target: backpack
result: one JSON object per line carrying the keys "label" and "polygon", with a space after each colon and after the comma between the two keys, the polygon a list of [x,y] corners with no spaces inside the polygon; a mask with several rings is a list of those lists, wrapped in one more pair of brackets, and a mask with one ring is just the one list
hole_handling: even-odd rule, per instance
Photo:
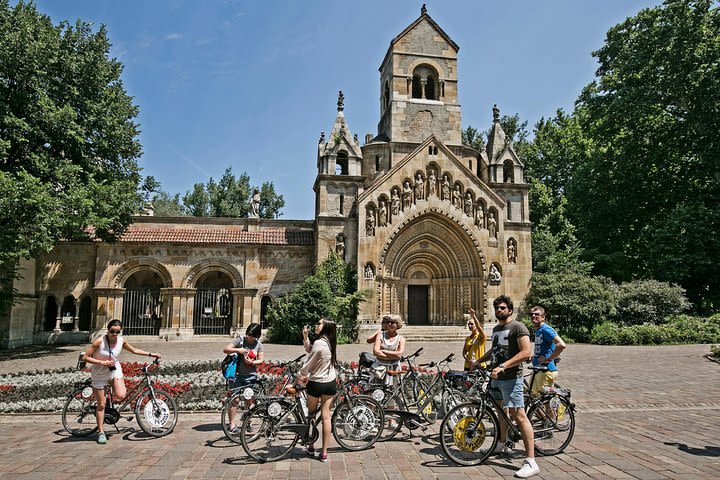
{"label": "backpack", "polygon": [[227,380],[235,380],[236,375],[238,355],[234,353],[232,354],[227,354],[221,363],[221,370],[223,377]]}

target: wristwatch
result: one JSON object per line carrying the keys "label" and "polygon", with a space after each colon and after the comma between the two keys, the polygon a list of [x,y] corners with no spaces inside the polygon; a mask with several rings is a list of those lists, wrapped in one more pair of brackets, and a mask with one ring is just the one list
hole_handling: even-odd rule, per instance
{"label": "wristwatch", "polygon": [[502,363],[498,365],[498,368],[500,368],[504,371],[506,368],[504,363]]}

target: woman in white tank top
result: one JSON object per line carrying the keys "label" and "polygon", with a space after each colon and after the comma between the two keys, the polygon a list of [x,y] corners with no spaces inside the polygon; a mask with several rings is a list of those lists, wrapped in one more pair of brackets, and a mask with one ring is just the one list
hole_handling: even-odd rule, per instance
{"label": "woman in white tank top", "polygon": [[125,397],[127,392],[120,363],[118,357],[122,350],[126,350],[134,354],[160,358],[160,354],[147,352],[133,347],[121,337],[122,325],[121,320],[111,320],[107,326],[107,334],[96,339],[88,348],[83,356],[83,360],[91,365],[91,383],[97,403],[97,414],[98,434],[97,443],[102,444],[107,443],[107,437],[103,431],[106,400],[104,389],[107,384],[112,381],[114,395],[120,403]]}
{"label": "woman in white tank top", "polygon": [[383,315],[382,322],[383,331],[378,334],[375,339],[374,351],[373,352],[381,364],[386,365],[391,369],[397,369],[399,366],[399,359],[403,356],[405,347],[405,338],[397,332],[403,325],[401,317],[395,314]]}

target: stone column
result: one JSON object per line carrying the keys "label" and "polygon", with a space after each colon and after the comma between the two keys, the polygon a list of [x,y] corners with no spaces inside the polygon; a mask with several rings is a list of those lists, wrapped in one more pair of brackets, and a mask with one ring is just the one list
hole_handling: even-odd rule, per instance
{"label": "stone column", "polygon": [[163,306],[163,324],[160,329],[159,336],[169,341],[176,340],[188,340],[193,336],[192,317],[195,289],[191,288],[161,288],[160,292],[162,296]]}
{"label": "stone column", "polygon": [[421,98],[423,99],[427,98],[426,97],[425,89],[427,81],[426,79],[422,79],[420,82],[421,90]]}
{"label": "stone column", "polygon": [[74,309],[73,328],[72,332],[79,332],[79,299],[74,297],[73,298]]}
{"label": "stone column", "polygon": [[61,331],[62,307],[62,303],[58,303],[56,309],[56,323],[55,327],[53,331],[55,333],[60,333]]}
{"label": "stone column", "polygon": [[241,334],[244,332],[244,328],[254,321],[254,300],[259,289],[249,288],[234,288],[230,290],[233,296],[235,327],[230,333],[236,336]]}
{"label": "stone column", "polygon": [[90,328],[92,339],[92,332],[103,329],[111,319],[122,319],[122,301],[125,290],[124,288],[94,288],[93,290],[97,300],[95,316],[95,323]]}

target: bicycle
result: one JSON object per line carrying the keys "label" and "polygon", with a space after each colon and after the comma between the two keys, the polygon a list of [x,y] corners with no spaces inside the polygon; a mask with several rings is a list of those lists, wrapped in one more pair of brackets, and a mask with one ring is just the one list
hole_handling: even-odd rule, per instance
{"label": "bicycle", "polygon": [[[243,448],[249,456],[259,462],[275,461],[286,457],[299,441],[303,445],[309,445],[317,441],[320,434],[317,426],[321,421],[320,414],[314,418],[308,414],[305,396],[305,385],[293,386],[289,385],[286,389],[287,396],[278,396],[256,397],[256,403],[245,417],[241,429],[241,440]],[[382,406],[374,399],[365,395],[353,395],[351,383],[345,383],[332,400],[336,406],[332,415],[332,433],[339,446],[351,451],[363,450],[372,446],[380,436],[384,422]]]}
{"label": "bicycle", "polygon": [[[128,392],[124,401],[120,406],[116,406],[113,397],[112,381],[105,386],[106,403],[104,419],[105,424],[114,425],[119,434],[117,423],[121,419],[121,414],[129,405],[134,405],[134,413],[140,428],[149,435],[155,437],[161,437],[170,434],[177,424],[178,414],[176,402],[170,394],[161,389],[156,387],[150,379],[149,370],[151,366],[156,367],[160,364],[157,358],[152,364],[142,366],[143,379]],[[62,410],[62,422],[65,429],[73,436],[87,436],[98,430],[96,418],[96,402],[93,389],[91,385],[91,379],[87,379],[82,385],[74,389],[68,397]]]}
{"label": "bicycle", "polygon": [[[494,451],[499,441],[499,418],[507,423],[507,444],[521,441],[520,429],[511,420],[506,412],[494,401],[487,388],[489,376],[486,371],[480,370],[483,380],[479,396],[468,402],[457,405],[446,414],[441,424],[440,431],[441,446],[445,454],[455,463],[468,466],[482,464]],[[533,426],[535,449],[540,455],[554,455],[562,452],[571,441],[575,430],[574,404],[570,400],[570,392],[544,392],[537,396],[527,396],[525,410]],[[544,367],[531,367],[536,371],[540,370]]]}
{"label": "bicycle", "polygon": [[[228,439],[238,444],[241,444],[241,428],[235,423],[235,429],[231,428],[230,413],[234,408],[233,422],[237,418],[241,424],[243,416],[249,409],[248,404],[252,403],[256,397],[264,393],[264,381],[257,378],[251,381],[230,389],[221,409],[221,423],[224,433]],[[288,368],[300,361],[305,355],[303,354],[293,360],[277,364],[277,368]],[[285,374],[282,385],[277,390],[282,393],[289,384],[293,376]]]}

